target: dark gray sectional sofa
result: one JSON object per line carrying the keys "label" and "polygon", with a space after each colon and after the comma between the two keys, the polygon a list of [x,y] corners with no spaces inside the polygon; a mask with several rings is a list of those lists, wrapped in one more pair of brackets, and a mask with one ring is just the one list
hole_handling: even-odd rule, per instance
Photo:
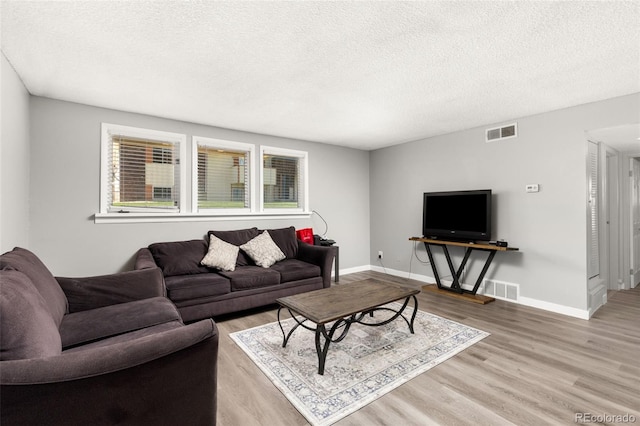
{"label": "dark gray sectional sofa", "polygon": [[163,273],[169,299],[175,303],[184,321],[194,321],[274,303],[277,298],[299,293],[330,287],[332,265],[336,248],[310,245],[297,240],[294,227],[267,230],[273,241],[286,257],[269,267],[257,266],[253,259],[241,248],[238,252],[234,271],[226,271],[203,266],[201,262],[207,253],[211,236],[238,247],[249,242],[265,231],[255,228],[227,231],[209,231],[206,239],[155,243],[138,251],[136,258],[135,269],[160,268]]}
{"label": "dark gray sectional sofa", "polygon": [[218,331],[211,318],[185,326],[174,304],[167,299],[161,271],[157,268],[86,278],[55,278],[35,254],[25,249],[17,248],[0,256],[0,421],[1,425],[105,425],[122,424],[151,425],[170,424],[215,425],[216,416]]}

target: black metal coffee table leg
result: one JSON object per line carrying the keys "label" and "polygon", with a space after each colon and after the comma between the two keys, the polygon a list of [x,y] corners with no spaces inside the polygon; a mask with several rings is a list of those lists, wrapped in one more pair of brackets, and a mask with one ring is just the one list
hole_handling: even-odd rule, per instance
{"label": "black metal coffee table leg", "polygon": [[[315,342],[318,359],[318,374],[323,375],[324,371],[325,363],[329,345],[330,344],[330,340],[326,338],[326,329],[323,323],[316,327],[315,336]],[[323,334],[325,337],[325,341],[323,346],[321,343],[321,337]]]}
{"label": "black metal coffee table leg", "polygon": [[297,328],[301,326],[306,329],[313,331],[317,328],[312,328],[304,324],[308,319],[299,320],[293,313],[290,309],[287,309],[291,317],[296,323],[288,333],[285,333],[280,316],[282,308],[284,307],[280,306],[277,315],[278,323],[283,335],[283,341],[282,348],[286,347],[289,339],[293,333]]}
{"label": "black metal coffee table leg", "polygon": [[[318,358],[318,374],[323,375],[324,373],[325,362],[329,347],[332,342],[336,343],[342,341],[346,336],[350,327],[356,320],[356,314],[353,314],[352,316],[335,321],[331,328],[327,331],[325,324],[317,324],[315,331],[315,341]],[[342,327],[342,333],[336,338],[334,338],[336,331]],[[321,341],[324,337],[324,343]]]}

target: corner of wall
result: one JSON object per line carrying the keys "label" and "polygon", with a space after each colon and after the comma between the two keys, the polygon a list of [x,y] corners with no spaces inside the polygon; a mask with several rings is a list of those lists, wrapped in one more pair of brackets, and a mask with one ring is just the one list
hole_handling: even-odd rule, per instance
{"label": "corner of wall", "polygon": [[27,246],[29,239],[29,184],[30,164],[29,107],[30,95],[19,76],[2,52],[0,59],[0,78],[1,82],[0,109],[0,121],[1,125],[0,142],[0,252],[5,252],[16,246]]}

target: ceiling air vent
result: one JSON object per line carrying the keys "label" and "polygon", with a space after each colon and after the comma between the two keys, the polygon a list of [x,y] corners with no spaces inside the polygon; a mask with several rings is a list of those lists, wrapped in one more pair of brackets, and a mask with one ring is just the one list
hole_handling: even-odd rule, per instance
{"label": "ceiling air vent", "polygon": [[486,142],[490,142],[512,138],[517,137],[517,123],[510,124],[500,127],[488,129],[486,131]]}

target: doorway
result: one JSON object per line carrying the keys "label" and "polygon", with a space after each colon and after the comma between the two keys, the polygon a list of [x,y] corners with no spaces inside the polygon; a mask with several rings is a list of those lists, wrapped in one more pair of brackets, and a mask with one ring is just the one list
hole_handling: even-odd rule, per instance
{"label": "doorway", "polygon": [[598,204],[600,210],[598,251],[600,259],[600,278],[605,281],[608,290],[624,290],[636,287],[640,279],[640,123],[623,125],[587,131],[587,140],[597,141],[600,148],[598,157],[600,173],[598,179],[601,199]]}
{"label": "doorway", "polygon": [[631,240],[630,273],[630,288],[634,288],[640,284],[640,157],[630,158],[630,190],[631,188],[630,211]]}
{"label": "doorway", "polygon": [[623,285],[622,270],[622,259],[621,255],[622,249],[620,235],[620,214],[621,210],[620,187],[619,177],[620,175],[620,157],[618,151],[604,144],[604,158],[602,178],[603,198],[602,208],[603,214],[603,239],[602,248],[604,252],[602,259],[603,264],[602,267],[609,290],[617,290],[621,289]]}

